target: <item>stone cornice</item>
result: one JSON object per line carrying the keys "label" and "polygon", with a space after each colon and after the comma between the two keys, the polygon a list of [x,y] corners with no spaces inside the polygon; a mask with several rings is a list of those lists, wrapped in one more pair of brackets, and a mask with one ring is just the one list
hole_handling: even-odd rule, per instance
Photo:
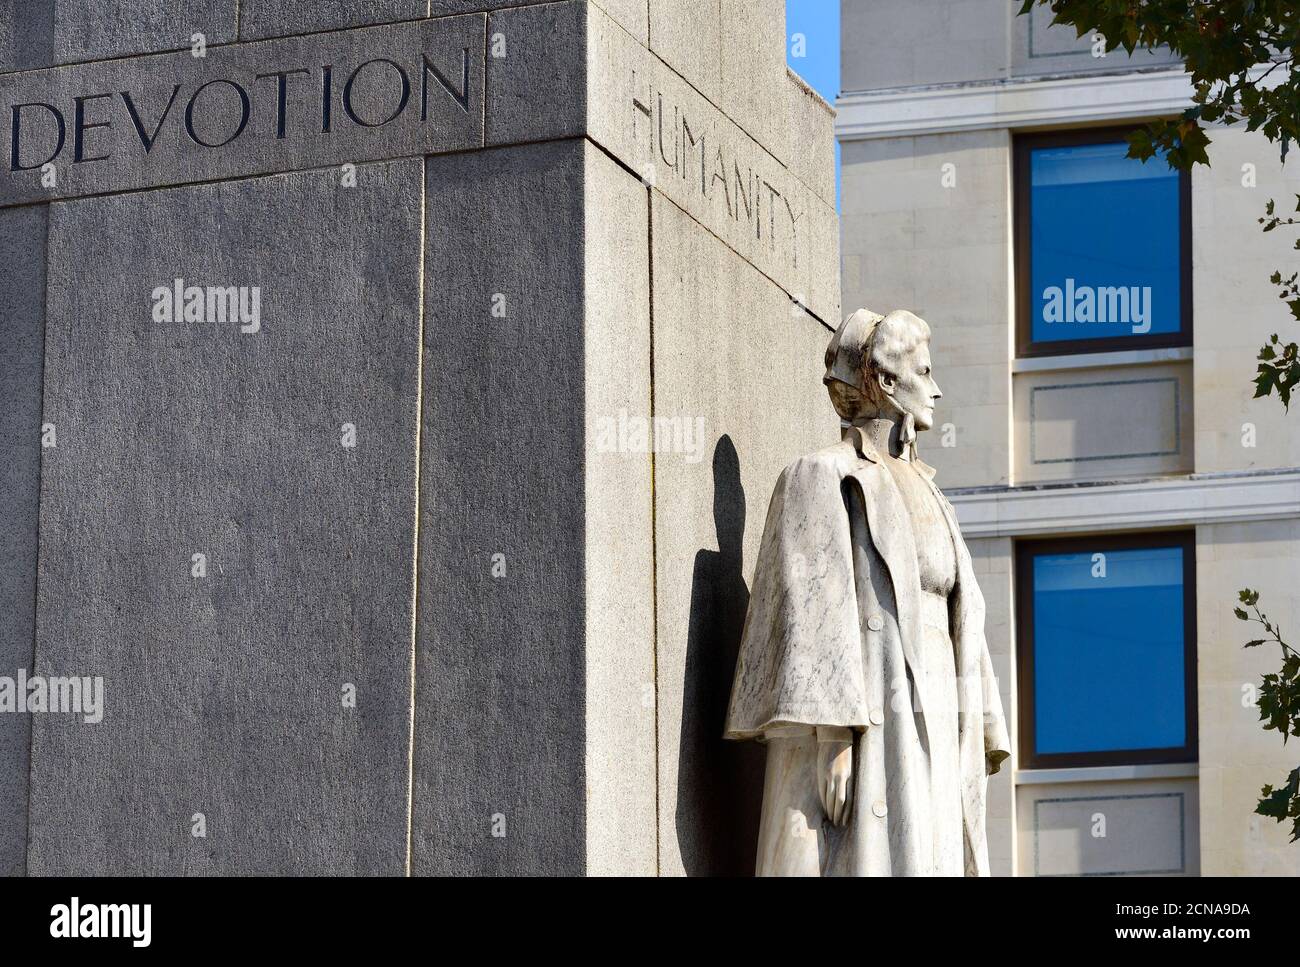
{"label": "stone cornice", "polygon": [[1043,535],[1102,530],[1108,531],[1300,518],[1300,468],[1274,471],[1223,473],[1125,483],[1034,486],[947,491],[947,495],[954,506],[964,535],[969,538]]}
{"label": "stone cornice", "polygon": [[1115,74],[1094,74],[1061,78],[1030,79],[866,92],[845,92],[837,101],[836,135],[840,142],[985,129],[1081,124],[1092,122],[1153,117],[1181,112],[1191,104],[1192,85],[1182,68]]}

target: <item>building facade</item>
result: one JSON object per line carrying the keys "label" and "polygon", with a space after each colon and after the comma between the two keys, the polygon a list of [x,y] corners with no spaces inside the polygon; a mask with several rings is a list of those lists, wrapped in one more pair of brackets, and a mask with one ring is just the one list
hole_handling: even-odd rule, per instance
{"label": "building facade", "polygon": [[1186,174],[1125,158],[1124,135],[1145,120],[1174,116],[1190,104],[1191,87],[1179,63],[1167,53],[1104,51],[1104,40],[1050,25],[1050,12],[1017,16],[1019,0],[843,0],[842,85],[836,128],[842,151],[842,289],[845,308],[909,308],[931,322],[935,373],[946,396],[922,450],[957,509],[988,600],[988,634],[1012,727],[1016,766],[991,779],[989,838],[995,873],[1020,875],[1293,874],[1300,872],[1300,846],[1287,843],[1288,828],[1253,813],[1261,786],[1281,783],[1297,763],[1276,732],[1263,732],[1254,698],[1262,675],[1281,664],[1277,649],[1242,647],[1255,634],[1232,614],[1241,587],[1260,591],[1260,608],[1285,629],[1296,627],[1295,579],[1300,562],[1300,432],[1276,398],[1252,399],[1256,352],[1271,336],[1294,325],[1268,276],[1295,258],[1288,241],[1259,231],[1265,203],[1300,192],[1300,169],[1280,165],[1276,145],[1238,127],[1211,130],[1210,165]]}

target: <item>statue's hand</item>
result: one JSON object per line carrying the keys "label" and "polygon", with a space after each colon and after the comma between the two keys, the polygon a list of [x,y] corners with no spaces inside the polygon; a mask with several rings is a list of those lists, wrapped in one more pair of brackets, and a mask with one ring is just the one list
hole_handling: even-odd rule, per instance
{"label": "statue's hand", "polygon": [[826,815],[836,826],[844,826],[852,809],[853,745],[851,729],[818,727],[818,781],[820,797]]}

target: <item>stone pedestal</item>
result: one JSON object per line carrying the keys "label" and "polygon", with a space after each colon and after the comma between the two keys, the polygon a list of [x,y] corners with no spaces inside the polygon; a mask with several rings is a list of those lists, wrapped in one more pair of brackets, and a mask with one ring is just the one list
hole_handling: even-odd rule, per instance
{"label": "stone pedestal", "polygon": [[0,873],[324,874],[744,872],[752,867],[761,763],[719,737],[767,496],[782,465],[839,435],[817,377],[839,304],[831,110],[784,67],[781,0],[501,3],[484,0],[381,0],[313,11],[281,0],[209,0],[199,5],[87,2],[69,8],[0,1],[0,494],[7,511],[0,529],[0,676],[103,678],[102,722],[67,712],[0,713]]}

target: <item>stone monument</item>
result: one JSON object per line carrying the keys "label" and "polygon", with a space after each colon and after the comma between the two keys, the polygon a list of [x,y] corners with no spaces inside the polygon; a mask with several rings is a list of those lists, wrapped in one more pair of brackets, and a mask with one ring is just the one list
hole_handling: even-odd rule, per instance
{"label": "stone monument", "polygon": [[987,779],[1010,753],[1009,737],[984,635],[984,604],[953,509],[933,482],[934,471],[916,457],[916,432],[931,429],[940,392],[931,371],[928,325],[905,309],[882,316],[860,309],[846,318],[826,350],[824,383],[846,428],[842,443],[794,461],[779,477],[768,513],[731,698],[726,737],[763,740],[768,748],[756,871],[761,875],[989,875],[984,813]]}
{"label": "stone monument", "polygon": [[283,0],[0,0],[0,606],[0,874],[385,874],[712,873],[751,868],[758,802],[748,750],[720,738],[762,517],[755,506],[791,458],[834,440],[835,424],[817,398],[815,359],[840,314],[832,110],[786,67],[783,0],[364,0],[336,4]]}

